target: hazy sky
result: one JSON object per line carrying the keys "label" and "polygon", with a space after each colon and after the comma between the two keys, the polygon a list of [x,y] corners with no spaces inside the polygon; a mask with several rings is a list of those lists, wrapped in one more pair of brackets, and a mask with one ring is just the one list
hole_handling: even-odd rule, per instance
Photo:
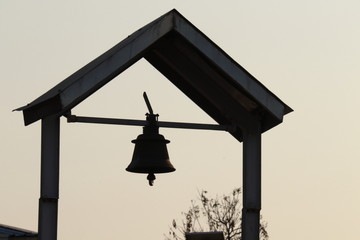
{"label": "hazy sky", "polygon": [[[142,1],[38,1],[0,0],[0,55],[1,77],[0,111],[1,115],[0,136],[0,223],[37,231],[40,166],[40,121],[24,128],[22,113],[11,111],[30,102],[138,29],[172,9],[176,9],[295,111],[286,116],[283,123],[263,134],[262,214],[267,222],[271,240],[338,239],[359,240],[360,192],[359,114],[360,98],[358,93],[360,70],[360,0],[322,0],[210,1],[164,0]],[[172,163],[177,168],[176,172],[157,176],[154,187],[147,186],[146,175],[127,173],[125,169],[130,161],[133,149],[131,141],[141,133],[141,127],[69,124],[62,118],[61,127],[61,167],[59,213],[59,239],[163,239],[173,218],[179,218],[181,211],[185,211],[199,190],[206,189],[215,194],[229,193],[234,187],[242,186],[241,144],[228,134],[223,132],[168,129],[159,130],[171,142],[168,146]],[[143,119],[147,109],[142,97],[143,90],[147,92],[155,112],[160,114],[160,120],[213,123],[211,119],[187,98],[164,77],[145,61],[141,60],[74,109],[72,113],[80,115]]]}

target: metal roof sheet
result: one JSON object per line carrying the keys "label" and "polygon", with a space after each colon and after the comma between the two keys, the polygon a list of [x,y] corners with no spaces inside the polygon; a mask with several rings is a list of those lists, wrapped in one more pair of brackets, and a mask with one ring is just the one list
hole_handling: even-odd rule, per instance
{"label": "metal roof sheet", "polygon": [[42,95],[26,106],[16,109],[23,111],[25,126],[38,120],[54,114],[63,115],[140,59],[144,58],[172,82],[211,117],[220,124],[234,124],[239,127],[232,135],[241,141],[241,128],[250,125],[261,117],[262,133],[282,122],[284,115],[293,110],[285,104],[198,29],[174,9],[150,23],[134,33]]}
{"label": "metal roof sheet", "polygon": [[19,228],[6,225],[2,224],[0,224],[0,237],[22,237],[20,236],[27,237],[36,237],[37,235],[37,233],[35,232]]}

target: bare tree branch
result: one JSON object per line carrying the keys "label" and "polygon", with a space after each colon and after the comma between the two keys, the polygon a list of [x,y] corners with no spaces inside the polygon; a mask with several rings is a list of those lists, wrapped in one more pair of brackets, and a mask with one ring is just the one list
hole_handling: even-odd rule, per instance
{"label": "bare tree branch", "polygon": [[[187,212],[182,212],[182,215],[186,218],[181,221],[181,225],[176,224],[178,223],[174,219],[172,225],[169,229],[169,234],[164,236],[166,240],[184,240],[185,236],[185,232],[222,231],[226,240],[241,240],[241,188],[235,188],[231,194],[218,197],[208,197],[206,190],[198,191],[198,199],[191,201],[191,206]],[[261,221],[260,228],[260,240],[268,240],[269,236],[266,230],[267,225],[265,221]]]}

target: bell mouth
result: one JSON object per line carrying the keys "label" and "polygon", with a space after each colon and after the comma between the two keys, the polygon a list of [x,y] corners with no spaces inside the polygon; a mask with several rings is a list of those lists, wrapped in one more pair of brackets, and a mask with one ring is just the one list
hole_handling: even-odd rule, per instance
{"label": "bell mouth", "polygon": [[126,171],[135,173],[146,174],[159,174],[173,172],[177,170],[174,168],[162,168],[164,169],[158,168],[154,169],[149,171],[149,168],[139,168],[133,169],[128,167],[127,166]]}

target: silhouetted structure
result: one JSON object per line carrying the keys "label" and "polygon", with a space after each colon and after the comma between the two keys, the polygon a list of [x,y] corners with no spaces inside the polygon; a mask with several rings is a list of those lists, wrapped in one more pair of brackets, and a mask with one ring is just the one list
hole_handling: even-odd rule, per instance
{"label": "silhouetted structure", "polygon": [[55,240],[57,236],[57,214],[59,175],[59,145],[60,117],[69,114],[71,109],[77,105],[140,59],[144,58],[166,77],[187,96],[217,122],[222,125],[232,125],[233,129],[229,133],[236,138],[239,142],[243,142],[243,219],[243,240],[254,240],[259,238],[259,220],[261,205],[261,134],[282,122],[284,115],[293,110],[271,92],[179,13],[174,9],[134,33],[118,44],[70,76],[47,92],[26,106],[16,109],[23,111],[25,126],[42,119],[41,194],[39,206],[39,240]]}

